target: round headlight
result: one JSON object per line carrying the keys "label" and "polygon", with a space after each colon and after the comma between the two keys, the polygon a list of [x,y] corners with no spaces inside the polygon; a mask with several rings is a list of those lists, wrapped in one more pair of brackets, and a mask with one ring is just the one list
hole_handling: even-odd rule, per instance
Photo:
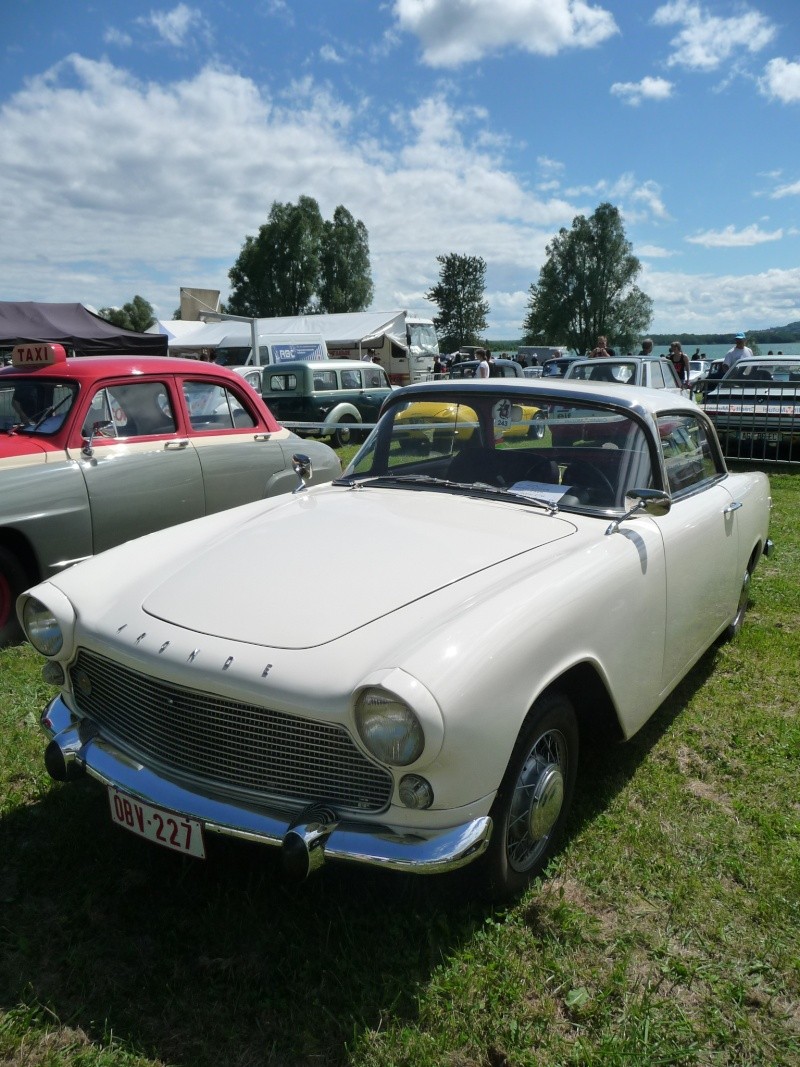
{"label": "round headlight", "polygon": [[53,612],[40,601],[34,597],[29,597],[25,602],[22,613],[22,622],[27,637],[36,650],[46,656],[54,656],[60,651],[63,645],[63,635],[60,625]]}
{"label": "round headlight", "polygon": [[375,688],[366,688],[358,697],[355,708],[355,719],[359,734],[366,748],[381,762],[398,766],[406,766],[418,759],[424,749],[424,734],[418,718],[406,703],[387,691]]}

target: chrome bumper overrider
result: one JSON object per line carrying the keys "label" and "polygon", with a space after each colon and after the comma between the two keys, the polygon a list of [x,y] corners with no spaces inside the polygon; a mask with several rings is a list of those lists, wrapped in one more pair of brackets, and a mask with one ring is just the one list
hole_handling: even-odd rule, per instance
{"label": "chrome bumper overrider", "polygon": [[[435,874],[465,866],[483,853],[488,845],[493,820],[486,815],[449,829],[405,830],[384,826],[337,820],[335,813],[326,809],[323,800],[293,819],[209,797],[167,779],[139,763],[100,736],[90,736],[90,727],[76,725],[66,704],[59,695],[44,710],[40,723],[51,740],[45,760],[52,777],[72,779],[85,773],[106,785],[114,786],[140,800],[200,821],[206,831],[281,847],[290,873],[304,875],[320,866],[325,859],[342,860],[421,874]],[[54,774],[54,765],[61,764],[62,774]]]}

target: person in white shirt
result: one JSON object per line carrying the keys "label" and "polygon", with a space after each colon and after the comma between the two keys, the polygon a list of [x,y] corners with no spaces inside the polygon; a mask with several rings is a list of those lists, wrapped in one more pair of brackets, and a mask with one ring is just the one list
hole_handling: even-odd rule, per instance
{"label": "person in white shirt", "polygon": [[481,358],[481,361],[476,369],[475,378],[490,378],[490,367],[487,350],[483,350]]}
{"label": "person in white shirt", "polygon": [[733,366],[742,358],[753,358],[753,351],[745,345],[745,334],[741,332],[735,335],[735,345],[726,354],[723,358],[723,363],[727,369]]}

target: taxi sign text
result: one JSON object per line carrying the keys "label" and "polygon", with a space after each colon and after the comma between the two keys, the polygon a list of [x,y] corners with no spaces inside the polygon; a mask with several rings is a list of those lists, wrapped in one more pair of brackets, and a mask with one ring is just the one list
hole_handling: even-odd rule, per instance
{"label": "taxi sign text", "polygon": [[37,344],[25,344],[15,346],[12,351],[12,366],[17,367],[26,367],[47,366],[66,360],[66,352],[62,344],[39,343]]}

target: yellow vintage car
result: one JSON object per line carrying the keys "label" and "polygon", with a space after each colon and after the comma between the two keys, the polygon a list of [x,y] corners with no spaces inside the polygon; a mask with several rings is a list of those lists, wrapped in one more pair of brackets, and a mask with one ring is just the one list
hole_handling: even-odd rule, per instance
{"label": "yellow vintage car", "polygon": [[[436,447],[438,451],[449,451],[448,444],[470,440],[478,427],[478,420],[475,411],[466,405],[441,402],[420,401],[409,404],[404,411],[396,415],[396,424],[407,429],[407,440]],[[514,404],[509,406],[507,411],[498,411],[495,421],[495,437],[497,442],[512,439],[527,439],[542,440],[545,432],[545,422],[538,407]]]}

